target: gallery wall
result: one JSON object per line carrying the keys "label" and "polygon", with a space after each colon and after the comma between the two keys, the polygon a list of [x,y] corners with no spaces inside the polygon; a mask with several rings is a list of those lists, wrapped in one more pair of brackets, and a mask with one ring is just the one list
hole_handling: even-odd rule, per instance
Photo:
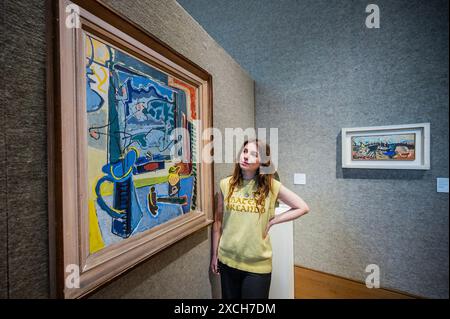
{"label": "gallery wall", "polygon": [[[7,222],[5,218],[6,214],[6,174],[0,174],[0,216],[4,217],[0,223],[0,275],[0,298],[6,298],[8,294],[7,291],[7,250],[6,246],[7,238],[6,232],[7,228]],[[6,167],[6,133],[5,135],[4,111],[2,111],[0,115],[0,167]],[[5,32],[4,15],[0,14],[0,43],[4,44],[5,38]],[[4,51],[2,45],[2,50],[0,50],[0,61],[4,62]],[[0,4],[0,12],[4,12],[4,0]],[[1,93],[0,101],[3,103],[5,99]],[[4,76],[2,71],[1,80],[4,84]],[[2,87],[0,92],[5,92]]]}
{"label": "gallery wall", "polygon": [[[363,282],[368,274],[364,270],[369,263],[380,266],[380,286],[426,297],[448,298],[449,241],[448,194],[436,192],[436,178],[449,176],[448,157],[449,126],[448,119],[448,0],[421,1],[415,0],[339,1],[319,0],[249,0],[243,1],[177,0],[255,79],[256,127],[277,127],[279,131],[279,170],[282,182],[306,200],[312,210],[310,214],[295,222],[295,264]],[[340,128],[418,123],[431,122],[431,171],[341,169]],[[366,5],[376,3],[380,9],[380,29],[366,29]],[[293,173],[306,173],[306,185],[293,185]]]}
{"label": "gallery wall", "polygon": [[[0,176],[0,207],[3,218],[0,224],[0,298],[45,298],[49,296],[48,253],[47,184],[47,138],[45,88],[45,69],[46,53],[44,1],[0,1],[2,34],[2,83],[6,84],[2,89],[1,97],[3,106],[0,123],[0,157],[4,172]],[[254,127],[254,83],[247,73],[228,55],[176,1],[140,0],[110,1],[106,3],[192,61],[213,75],[214,126],[222,129],[226,127]],[[210,240],[210,229],[204,229],[184,239],[158,254],[94,294],[92,298],[208,298],[217,296],[217,278],[209,276]],[[229,174],[230,167],[225,165],[215,165],[215,182]]]}

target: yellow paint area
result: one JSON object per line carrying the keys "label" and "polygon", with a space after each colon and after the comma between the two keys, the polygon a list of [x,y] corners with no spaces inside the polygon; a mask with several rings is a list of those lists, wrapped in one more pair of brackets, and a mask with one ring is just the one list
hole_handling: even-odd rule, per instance
{"label": "yellow paint area", "polygon": [[[98,180],[101,176],[98,176],[98,174],[101,170],[103,163],[105,163],[107,159],[106,151],[97,149],[92,147],[88,147],[88,181],[89,197],[88,201],[89,221],[89,245],[90,253],[92,254],[104,248],[105,246],[98,223],[98,219],[95,207],[95,201],[97,197],[95,193],[95,187]],[[112,184],[108,183],[104,183],[112,188]],[[105,187],[102,187],[101,191],[103,195],[102,189]]]}
{"label": "yellow paint area", "polygon": [[85,53],[87,61],[88,62],[90,58],[95,63],[91,63],[89,67],[92,72],[93,73],[88,76],[94,81],[89,84],[91,88],[99,93],[106,102],[107,100],[107,92],[109,84],[109,73],[107,67],[105,67],[106,63],[110,60],[111,56],[110,52],[107,45],[101,42],[90,36],[85,36]]}
{"label": "yellow paint area", "polygon": [[[94,61],[104,65],[111,57],[107,45],[99,41],[92,37],[88,36],[85,39],[85,47],[86,51],[85,52],[87,57],[91,57],[92,55],[92,48],[93,46],[94,52],[93,59]],[[91,45],[91,40],[92,41],[92,47]]]}
{"label": "yellow paint area", "polygon": [[89,200],[89,208],[88,206],[89,214],[89,246],[90,254],[93,254],[98,251],[104,248],[105,246],[99,227],[98,222],[98,220],[95,208],[95,204],[94,200]]}
{"label": "yellow paint area", "polygon": [[[89,195],[89,199],[96,199],[95,188],[96,184],[102,173],[102,168],[107,161],[107,155],[106,150],[100,150],[94,147],[88,146],[88,180],[90,193]],[[112,189],[112,183],[111,186]]]}

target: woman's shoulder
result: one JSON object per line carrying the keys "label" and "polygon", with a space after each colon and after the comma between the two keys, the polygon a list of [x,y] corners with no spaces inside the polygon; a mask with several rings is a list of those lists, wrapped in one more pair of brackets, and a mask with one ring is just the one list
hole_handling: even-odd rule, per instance
{"label": "woman's shoulder", "polygon": [[273,177],[272,182],[271,189],[273,193],[278,194],[280,188],[282,184],[280,181],[274,178]]}
{"label": "woman's shoulder", "polygon": [[277,186],[281,185],[281,181],[278,180],[274,178],[272,180],[272,184]]}
{"label": "woman's shoulder", "polygon": [[227,182],[232,178],[232,175],[230,175],[226,177],[221,179],[220,182],[220,183]]}
{"label": "woman's shoulder", "polygon": [[221,179],[219,185],[220,185],[220,189],[221,189],[224,194],[227,189],[229,185],[230,180],[232,177],[231,175]]}

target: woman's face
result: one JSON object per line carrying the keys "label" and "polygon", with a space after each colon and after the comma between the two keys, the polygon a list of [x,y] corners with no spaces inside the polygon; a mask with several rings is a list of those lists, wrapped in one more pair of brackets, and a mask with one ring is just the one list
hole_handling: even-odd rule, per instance
{"label": "woman's face", "polygon": [[256,172],[260,165],[260,161],[258,148],[256,144],[257,143],[251,142],[244,147],[240,155],[240,159],[239,161],[240,167],[243,171],[252,172]]}

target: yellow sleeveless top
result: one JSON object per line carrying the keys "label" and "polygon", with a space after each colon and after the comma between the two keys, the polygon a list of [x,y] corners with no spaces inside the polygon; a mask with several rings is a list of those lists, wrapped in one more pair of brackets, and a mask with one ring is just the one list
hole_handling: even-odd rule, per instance
{"label": "yellow sleeveless top", "polygon": [[256,273],[270,273],[272,270],[272,249],[269,234],[265,239],[263,238],[265,230],[270,218],[274,216],[275,210],[275,205],[281,185],[279,181],[273,179],[271,189],[265,201],[265,206],[258,209],[264,210],[262,214],[259,213],[253,193],[257,189],[256,180],[244,180],[242,186],[235,188],[229,202],[226,201],[230,186],[231,176],[220,180],[220,186],[224,199],[222,233],[219,244],[218,257],[221,262],[231,267],[245,271]]}

